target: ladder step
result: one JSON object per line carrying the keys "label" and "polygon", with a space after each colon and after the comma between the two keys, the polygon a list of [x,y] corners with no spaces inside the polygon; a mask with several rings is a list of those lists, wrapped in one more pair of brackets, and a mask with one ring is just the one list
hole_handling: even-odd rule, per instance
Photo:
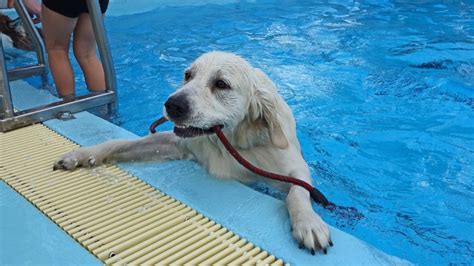
{"label": "ladder step", "polygon": [[14,69],[8,71],[7,74],[9,81],[12,81],[25,78],[36,75],[40,75],[46,73],[47,73],[47,66],[43,64],[39,64],[37,65],[27,66]]}

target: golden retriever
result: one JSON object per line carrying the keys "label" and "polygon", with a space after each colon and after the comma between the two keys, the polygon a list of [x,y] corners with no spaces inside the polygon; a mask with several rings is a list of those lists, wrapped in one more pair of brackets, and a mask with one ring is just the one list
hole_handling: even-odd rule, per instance
{"label": "golden retriever", "polygon": [[113,140],[91,147],[77,149],[62,156],[55,162],[54,169],[72,170],[78,167],[90,167],[111,161],[188,159],[198,161],[212,175],[226,179],[236,179],[245,183],[259,181],[264,181],[287,193],[286,201],[292,227],[292,234],[302,248],[306,247],[313,255],[317,249],[326,253],[328,246],[332,245],[329,228],[312,207],[309,193],[304,188],[275,181],[269,181],[252,173],[240,165],[225,149],[211,129],[215,125],[221,126],[223,131],[242,156],[260,168],[280,174],[292,176],[311,183],[309,168],[302,155],[296,132],[295,122],[290,108],[278,93],[274,84],[267,75],[240,57],[230,53],[220,52],[209,52],[197,58],[185,72],[182,86],[168,98],[164,108],[164,115],[175,124],[173,132],[161,132],[136,140]]}

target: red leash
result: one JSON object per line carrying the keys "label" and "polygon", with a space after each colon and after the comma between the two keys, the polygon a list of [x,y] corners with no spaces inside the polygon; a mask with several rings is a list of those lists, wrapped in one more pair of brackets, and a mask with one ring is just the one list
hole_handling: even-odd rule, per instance
{"label": "red leash", "polygon": [[[243,166],[247,169],[261,176],[275,180],[289,183],[303,187],[309,192],[312,199],[317,203],[321,204],[325,208],[334,212],[337,216],[355,220],[361,220],[365,216],[356,209],[357,208],[336,205],[326,199],[326,197],[317,189],[308,183],[290,176],[285,176],[269,172],[259,168],[253,165],[248,161],[242,157],[225,136],[219,126],[215,126],[213,129],[219,139],[232,156]],[[169,120],[162,116],[161,118],[152,123],[149,129],[151,133],[156,133],[156,127]]]}
{"label": "red leash", "polygon": [[[325,196],[317,189],[308,183],[290,176],[285,176],[274,173],[269,172],[259,168],[253,165],[239,154],[237,150],[236,150],[225,136],[219,126],[214,126],[213,129],[219,139],[231,155],[243,166],[247,169],[256,174],[270,179],[279,181],[289,183],[300,186],[304,188],[309,192],[312,199],[316,202],[327,208],[331,206],[335,206],[333,203],[329,202]],[[156,127],[168,120],[164,117],[161,118],[152,123],[150,127],[150,133],[156,133]]]}
{"label": "red leash", "polygon": [[214,126],[213,129],[216,134],[222,143],[231,155],[243,166],[252,172],[256,174],[270,179],[279,181],[289,183],[300,186],[304,188],[309,192],[312,199],[316,202],[320,204],[325,208],[333,204],[327,200],[325,196],[317,189],[308,183],[299,179],[293,177],[281,175],[274,173],[269,172],[257,167],[253,165],[239,154],[237,150],[236,150],[225,136],[219,126]]}

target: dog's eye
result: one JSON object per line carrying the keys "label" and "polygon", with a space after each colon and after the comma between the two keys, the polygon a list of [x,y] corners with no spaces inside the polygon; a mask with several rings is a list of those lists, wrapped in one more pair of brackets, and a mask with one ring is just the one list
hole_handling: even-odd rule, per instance
{"label": "dog's eye", "polygon": [[229,87],[229,86],[225,81],[221,80],[217,80],[215,83],[215,87],[219,89],[228,89]]}
{"label": "dog's eye", "polygon": [[191,76],[191,72],[190,71],[186,71],[184,75],[184,77],[185,81],[186,81],[190,80]]}

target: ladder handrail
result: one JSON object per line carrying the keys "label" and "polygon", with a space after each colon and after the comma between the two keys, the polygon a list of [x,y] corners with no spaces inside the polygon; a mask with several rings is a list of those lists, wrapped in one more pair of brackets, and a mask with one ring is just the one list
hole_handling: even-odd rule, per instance
{"label": "ladder handrail", "polygon": [[[109,44],[103,20],[103,15],[102,15],[98,0],[86,0],[93,29],[98,48],[104,71],[106,86],[106,91],[116,91],[116,75],[110,51],[109,50]],[[115,94],[115,101],[113,105],[111,103],[109,106],[109,113],[116,109],[117,101],[117,94]]]}
{"label": "ladder handrail", "polygon": [[4,57],[3,42],[0,41],[0,119],[12,118],[14,115],[12,100],[10,93],[10,89],[6,67],[5,59]]}
{"label": "ladder handrail", "polygon": [[33,46],[37,55],[38,63],[40,65],[47,65],[47,61],[45,56],[46,52],[44,43],[30,16],[22,0],[15,0],[14,3],[14,7],[16,10],[21,21],[22,21],[26,31],[28,35],[31,39],[33,43]]}

